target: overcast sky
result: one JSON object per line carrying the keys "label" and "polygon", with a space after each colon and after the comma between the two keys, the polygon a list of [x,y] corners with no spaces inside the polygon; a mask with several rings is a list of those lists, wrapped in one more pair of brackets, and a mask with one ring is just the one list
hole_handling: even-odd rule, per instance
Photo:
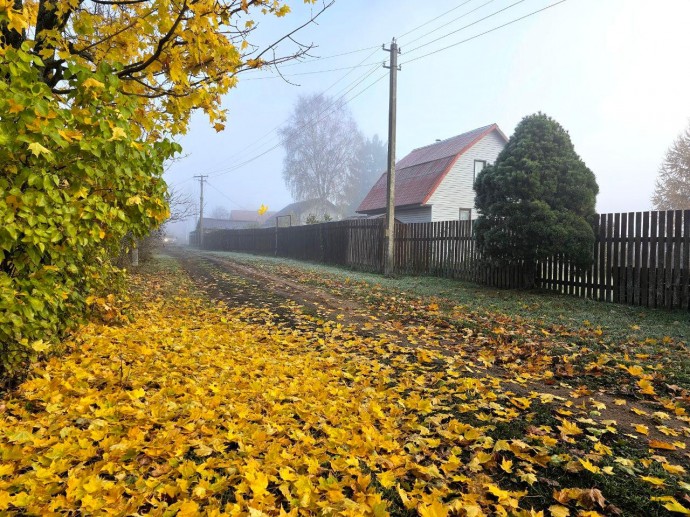
{"label": "overcast sky", "polygon": [[[406,64],[410,60],[462,41],[547,6],[558,0],[432,0],[338,0],[314,24],[300,33],[298,39],[318,46],[311,54],[322,58],[361,49],[369,49],[338,57],[282,67],[282,73],[299,86],[288,84],[270,71],[253,71],[241,76],[238,87],[223,100],[230,114],[225,131],[216,134],[202,114],[194,117],[189,133],[179,139],[187,157],[174,164],[166,175],[169,183],[198,197],[198,182],[191,179],[194,174],[210,174],[205,203],[207,214],[217,207],[255,210],[262,202],[275,211],[292,201],[282,178],[282,149],[275,131],[288,117],[298,95],[319,92],[339,96],[368,74],[372,74],[344,97],[365,135],[387,137],[388,83],[385,70],[375,66],[389,55],[376,47],[398,36],[402,52],[398,88],[398,160],[414,148],[496,122],[509,137],[522,117],[542,110],[567,128],[578,153],[595,174],[600,187],[597,208],[599,212],[648,210],[658,167],[666,150],[690,120],[690,44],[687,28],[690,12],[690,0],[569,0],[506,27]],[[276,38],[307,20],[311,8],[293,0],[293,13],[279,20],[261,19],[256,35],[263,42]],[[506,10],[468,28],[461,28],[502,9]],[[415,50],[419,46],[454,31],[458,32]],[[332,71],[365,63],[373,65]],[[293,49],[285,44],[285,54]]]}

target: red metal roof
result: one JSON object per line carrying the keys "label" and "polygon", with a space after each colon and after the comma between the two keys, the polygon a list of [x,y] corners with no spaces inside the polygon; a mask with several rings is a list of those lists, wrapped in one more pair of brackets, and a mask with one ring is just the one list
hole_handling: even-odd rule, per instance
{"label": "red metal roof", "polygon": [[[508,141],[495,123],[433,144],[415,149],[396,164],[395,207],[425,204],[458,158],[482,138],[495,129]],[[384,173],[372,188],[358,208],[356,212],[367,213],[374,213],[385,209],[386,201],[386,174]]]}

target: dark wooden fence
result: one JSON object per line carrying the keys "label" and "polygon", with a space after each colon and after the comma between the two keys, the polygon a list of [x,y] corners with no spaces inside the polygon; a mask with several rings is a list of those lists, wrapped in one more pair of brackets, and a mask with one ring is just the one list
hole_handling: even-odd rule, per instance
{"label": "dark wooden fence", "polygon": [[[567,257],[557,255],[538,263],[536,272],[528,272],[522,264],[499,268],[485,263],[476,249],[472,233],[472,223],[468,221],[452,221],[396,225],[396,271],[403,274],[422,274],[459,279],[502,288],[518,288],[524,286],[527,274],[536,274],[537,286],[544,289],[596,300],[653,307],[690,309],[690,211],[662,211],[654,212],[599,214],[594,227],[596,242],[592,251],[593,265],[582,272],[573,267]],[[384,252],[383,247],[384,229],[382,220],[354,220],[275,229],[220,230],[204,235],[204,249],[257,253],[352,267],[357,269],[378,272],[383,271]]]}

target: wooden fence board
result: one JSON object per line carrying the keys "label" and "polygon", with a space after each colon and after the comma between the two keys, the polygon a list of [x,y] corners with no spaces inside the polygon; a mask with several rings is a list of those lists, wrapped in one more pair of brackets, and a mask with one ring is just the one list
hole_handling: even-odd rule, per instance
{"label": "wooden fence board", "polygon": [[656,278],[657,276],[656,303],[656,307],[664,307],[665,281],[665,255],[666,249],[664,245],[665,241],[666,219],[667,212],[660,211],[659,214],[659,219],[657,237],[657,265]]}
{"label": "wooden fence board", "polygon": [[649,265],[650,247],[650,242],[649,238],[650,234],[650,213],[646,211],[642,213],[641,251],[640,272],[640,305],[645,306],[649,306],[649,292],[648,294],[650,263]]}
{"label": "wooden fence board", "polygon": [[666,213],[666,238],[664,248],[666,255],[666,259],[664,263],[664,306],[669,310],[673,305],[673,220],[676,213],[669,209]]}
{"label": "wooden fence board", "polygon": [[657,268],[658,254],[657,250],[658,242],[658,228],[659,212],[651,212],[649,250],[649,279],[648,302],[649,307],[657,307],[657,298],[656,294],[657,290]]}
{"label": "wooden fence board", "polygon": [[671,302],[667,306],[668,308],[679,307],[681,303],[681,270],[682,226],[682,221],[683,211],[678,210],[674,212],[673,260],[673,265],[672,269],[673,277],[673,290]]}

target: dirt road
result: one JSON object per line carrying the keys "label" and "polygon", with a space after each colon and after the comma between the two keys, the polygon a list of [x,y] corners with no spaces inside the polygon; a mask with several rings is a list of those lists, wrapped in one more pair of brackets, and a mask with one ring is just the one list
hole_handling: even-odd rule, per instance
{"label": "dirt road", "polygon": [[[296,275],[294,271],[272,270],[208,253],[175,248],[171,253],[195,282],[210,298],[221,301],[230,306],[243,306],[266,310],[285,323],[292,324],[294,314],[313,315],[313,325],[329,320],[348,326],[351,331],[363,337],[378,337],[403,346],[433,350],[462,360],[465,375],[477,378],[501,378],[518,397],[536,391],[561,399],[576,397],[598,406],[601,418],[615,421],[626,431],[632,431],[637,423],[649,426],[649,437],[661,440],[667,437],[656,429],[658,423],[653,415],[663,409],[662,402],[638,398],[627,383],[619,382],[619,377],[603,383],[604,376],[595,371],[568,373],[571,366],[558,354],[575,353],[580,341],[563,329],[541,329],[529,321],[490,321],[490,317],[474,314],[468,319],[459,322],[443,317],[432,307],[419,307],[420,301],[404,297],[402,293],[383,305],[368,302],[346,290],[329,289]],[[690,447],[687,422],[670,418],[662,429],[670,428]],[[595,359],[594,355],[587,358],[590,370]],[[552,370],[556,375],[543,375]],[[299,318],[300,325],[304,325],[304,318]]]}

